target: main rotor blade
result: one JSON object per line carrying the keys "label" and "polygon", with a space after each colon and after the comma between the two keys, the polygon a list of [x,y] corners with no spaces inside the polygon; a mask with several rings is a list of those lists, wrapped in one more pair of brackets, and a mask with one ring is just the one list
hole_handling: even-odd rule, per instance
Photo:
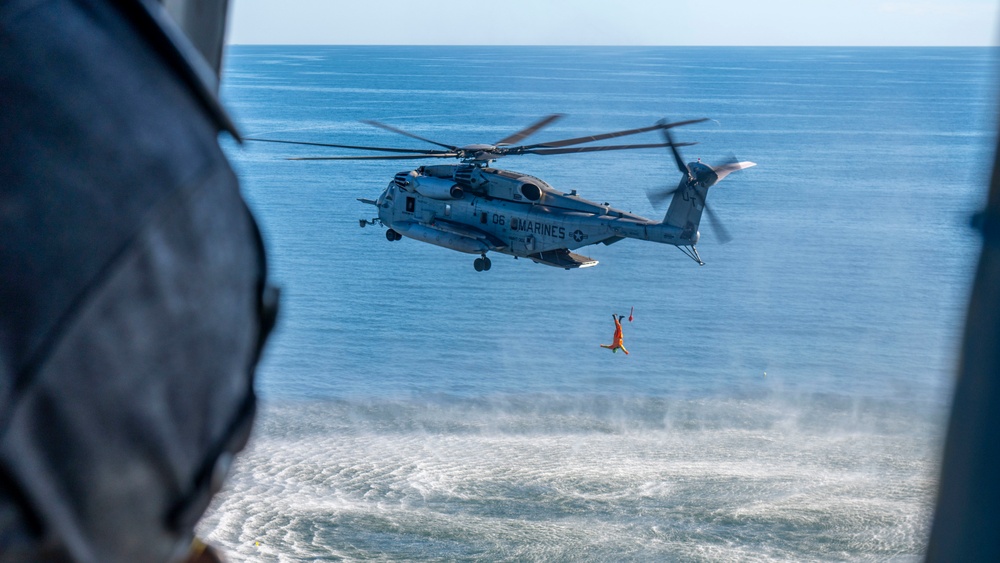
{"label": "main rotor blade", "polygon": [[665,124],[666,119],[661,119],[658,123],[662,129],[666,129],[698,123],[709,121],[709,118],[696,118],[698,119],[687,120],[676,122],[666,122]]}
{"label": "main rotor blade", "polygon": [[413,153],[442,154],[450,151],[436,150],[428,150],[405,148],[394,148],[346,145],[323,143],[292,141],[255,138],[244,138],[244,140],[301,145],[341,148],[361,150],[368,150],[388,152]]}
{"label": "main rotor blade", "polygon": [[[529,154],[548,155],[578,153],[617,150],[657,148],[672,146],[666,143],[657,143],[653,144],[641,144],[619,145],[599,146],[560,148],[544,148],[530,149],[519,151],[513,154]],[[698,143],[681,143],[680,146],[690,146]]]}
{"label": "main rotor blade", "polygon": [[372,120],[363,120],[362,123],[363,123],[377,127],[409,137],[449,149],[453,151],[458,149],[458,147],[441,143],[416,135],[395,127]]}
{"label": "main rotor blade", "polygon": [[394,155],[377,155],[355,156],[340,156],[318,157],[299,157],[289,158],[286,160],[398,160],[413,159],[436,158],[458,158],[460,154],[454,153],[424,153],[422,154]]}
{"label": "main rotor blade", "polygon": [[526,128],[503,139],[495,143],[495,146],[512,145],[517,143],[538,131],[542,128],[563,117],[563,114],[552,114],[542,119]]}
{"label": "main rotor blade", "polygon": [[651,126],[628,130],[619,131],[608,133],[562,140],[553,141],[520,147],[526,149],[538,147],[549,148],[555,148],[597,141],[624,136],[632,135],[655,130],[702,122],[709,118],[698,119],[672,123],[661,123]]}

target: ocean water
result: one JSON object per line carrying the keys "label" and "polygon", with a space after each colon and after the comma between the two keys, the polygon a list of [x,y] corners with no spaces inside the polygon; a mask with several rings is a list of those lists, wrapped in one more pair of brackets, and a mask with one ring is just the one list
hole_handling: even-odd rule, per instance
{"label": "ocean water", "polygon": [[[732,155],[759,163],[713,187],[708,200],[735,239],[726,244],[703,222],[700,267],[673,247],[631,240],[577,251],[600,261],[597,267],[569,272],[497,254],[491,272],[475,273],[471,256],[406,239],[390,244],[379,227],[358,228],[373,212],[355,198],[375,198],[396,172],[415,168],[422,161],[289,161],[286,157],[346,154],[333,148],[224,142],[268,243],[272,276],[284,291],[281,316],[258,375],[262,407],[253,438],[198,530],[236,561],[420,560],[915,561],[922,555],[930,523],[944,429],[979,238],[967,224],[983,200],[995,142],[995,55],[987,48],[230,47],[227,51],[222,97],[246,135],[311,142],[428,148],[420,142],[360,123],[371,118],[447,144],[492,143],[553,112],[567,116],[529,139],[532,143],[650,125],[660,118],[714,120],[674,130],[688,160],[720,162]],[[574,155],[509,157],[495,166],[535,175],[563,190],[657,219],[644,190],[677,183],[680,175],[665,149]],[[629,357],[602,349],[614,328],[609,315],[634,308],[634,320],[623,328]]]}

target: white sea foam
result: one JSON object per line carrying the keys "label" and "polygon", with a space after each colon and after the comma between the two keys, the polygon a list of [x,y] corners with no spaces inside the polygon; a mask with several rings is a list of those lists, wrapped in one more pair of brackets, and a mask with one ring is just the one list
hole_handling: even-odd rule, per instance
{"label": "white sea foam", "polygon": [[493,559],[551,558],[802,561],[807,559],[916,558],[921,552],[929,519],[937,447],[928,430],[932,416],[915,421],[894,404],[869,405],[860,419],[856,405],[818,402],[805,411],[769,396],[751,400],[619,400],[545,397],[527,399],[335,402],[275,405],[265,410],[250,448],[243,454],[228,485],[201,526],[201,532],[240,561],[291,561],[344,558]]}

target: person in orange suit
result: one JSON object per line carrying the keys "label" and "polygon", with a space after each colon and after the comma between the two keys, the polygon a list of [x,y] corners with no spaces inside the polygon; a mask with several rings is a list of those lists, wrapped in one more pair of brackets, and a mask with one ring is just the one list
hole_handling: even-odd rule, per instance
{"label": "person in orange suit", "polygon": [[621,322],[620,322],[624,315],[617,315],[613,314],[612,316],[615,324],[615,331],[612,344],[610,345],[601,344],[600,347],[611,349],[615,354],[620,348],[627,356],[629,353],[623,345],[623,336]]}

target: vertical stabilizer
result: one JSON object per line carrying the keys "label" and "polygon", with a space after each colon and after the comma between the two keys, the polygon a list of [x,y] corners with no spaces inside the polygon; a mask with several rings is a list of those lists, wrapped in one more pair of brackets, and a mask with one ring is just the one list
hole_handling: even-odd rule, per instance
{"label": "vertical stabilizer", "polygon": [[688,172],[673,192],[670,205],[664,218],[664,223],[682,229],[684,238],[693,238],[693,242],[697,241],[697,233],[703,212],[707,211],[711,220],[724,240],[729,238],[718,220],[707,206],[707,193],[710,188],[733,172],[754,166],[754,162],[744,161],[734,161],[713,167],[699,161],[690,163],[682,171]]}
{"label": "vertical stabilizer", "polygon": [[663,221],[665,224],[683,229],[685,233],[684,238],[690,238],[698,230],[707,195],[708,188],[697,183],[689,183],[683,179],[674,193]]}

